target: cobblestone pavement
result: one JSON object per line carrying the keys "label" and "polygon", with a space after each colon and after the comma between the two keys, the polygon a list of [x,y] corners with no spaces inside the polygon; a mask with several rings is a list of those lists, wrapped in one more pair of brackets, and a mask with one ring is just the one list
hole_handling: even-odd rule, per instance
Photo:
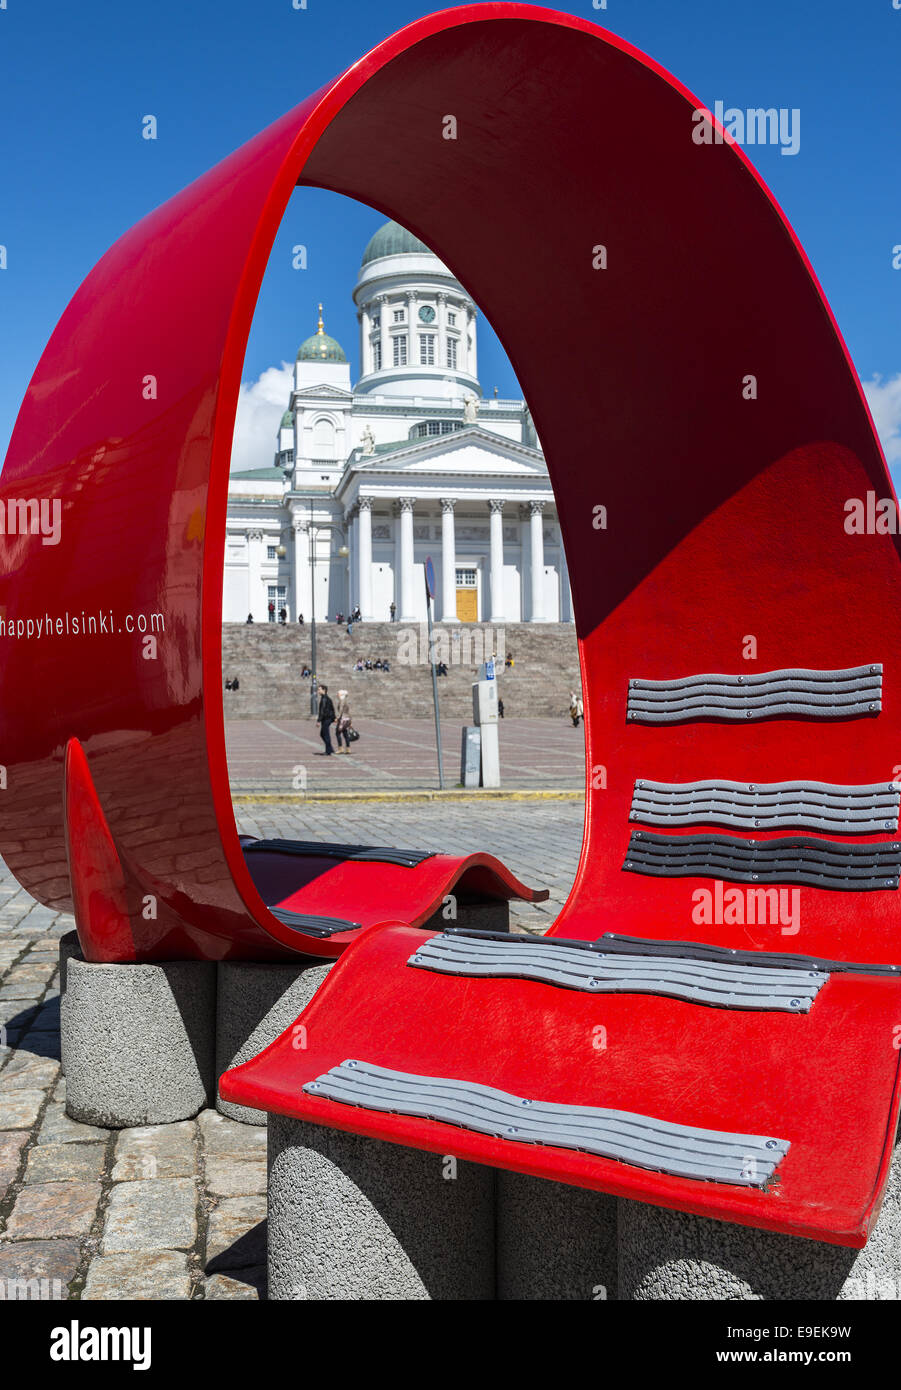
{"label": "cobblestone pavement", "polygon": [[[395,791],[403,789],[437,789],[438,784],[434,723],[429,719],[354,720],[361,734],[350,754],[325,758],[317,724],[310,718],[294,720],[235,720],[226,722],[229,774],[235,796],[259,793],[290,795],[299,788],[313,794],[354,791]],[[584,741],[581,726],[576,730],[567,716],[556,719],[507,719],[498,722],[502,786],[513,789],[571,788],[580,791],[584,788]],[[460,777],[461,725],[443,723],[442,746],[446,787],[457,787]]]}
{"label": "cobblestone pavement", "polygon": [[[266,1129],[242,1125],[208,1109],[192,1121],[113,1132],[70,1121],[65,1113],[65,1081],[59,1067],[58,937],[73,927],[72,917],[43,908],[21,890],[0,860],[0,1254],[0,1298],[43,1297],[53,1299],[250,1300],[265,1296]],[[580,802],[388,803],[236,806],[239,828],[249,834],[378,842],[465,852],[477,845],[497,854],[528,883],[550,888],[549,903],[515,909],[513,922],[519,928],[543,932],[551,923],[572,884],[581,843],[582,807]]]}

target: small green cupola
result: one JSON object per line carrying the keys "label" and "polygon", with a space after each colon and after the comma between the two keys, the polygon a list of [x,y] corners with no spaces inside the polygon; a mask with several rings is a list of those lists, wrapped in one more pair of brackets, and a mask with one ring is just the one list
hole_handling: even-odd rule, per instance
{"label": "small green cupola", "polygon": [[347,363],[347,358],[345,352],[337,341],[325,333],[322,316],[323,306],[319,303],[319,316],[317,332],[302,343],[297,354],[297,361],[308,362]]}

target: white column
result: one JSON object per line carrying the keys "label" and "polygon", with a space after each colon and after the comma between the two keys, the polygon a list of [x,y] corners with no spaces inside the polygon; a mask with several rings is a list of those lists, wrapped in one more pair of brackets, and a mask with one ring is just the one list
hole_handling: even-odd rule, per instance
{"label": "white column", "polygon": [[378,305],[380,341],[381,366],[383,370],[390,366],[390,355],[389,351],[390,345],[388,323],[388,295],[382,294],[377,297]]}
{"label": "white column", "polygon": [[468,354],[468,365],[467,369],[473,377],[478,377],[477,358],[477,330],[476,325],[477,311],[475,306],[470,306],[467,318],[466,334],[472,338],[472,349]]}
{"label": "white column", "polygon": [[294,616],[295,623],[300,614],[304,615],[305,623],[310,621],[310,573],[309,528],[307,522],[294,522],[294,555],[293,559],[294,575]]}
{"label": "white column", "polygon": [[414,585],[415,581],[414,558],[413,510],[415,499],[401,498],[399,502],[400,510],[400,546],[401,552],[400,587],[401,593],[398,618],[403,621],[416,621],[416,615]]}
{"label": "white column", "polygon": [[558,525],[559,547],[561,579],[561,606],[560,620],[564,622],[574,622],[574,617],[571,587],[564,549],[562,528]]}
{"label": "white column", "polygon": [[361,334],[361,348],[360,352],[361,376],[368,375],[372,368],[370,335],[371,331],[371,325],[369,309],[369,305],[363,305],[360,312]]}
{"label": "white column", "polygon": [[394,547],[393,572],[394,600],[396,610],[395,617],[399,617],[401,610],[401,584],[402,562],[400,507],[399,502],[395,501],[392,506],[392,520]]}
{"label": "white column", "polygon": [[518,508],[520,547],[520,621],[525,622],[531,618],[530,606],[531,601],[530,578],[530,557],[531,551],[530,542],[529,509],[522,503]]}
{"label": "white column", "polygon": [[445,373],[447,359],[446,354],[447,332],[447,296],[445,292],[440,292],[436,295],[437,305],[436,326],[437,331],[436,338],[436,365]]}
{"label": "white column", "polygon": [[357,574],[358,600],[362,621],[373,621],[372,604],[372,547],[371,518],[372,498],[360,497],[358,501],[358,525],[357,548],[358,570]]}
{"label": "white column", "polygon": [[544,597],[544,553],[543,530],[543,511],[545,503],[538,501],[530,501],[530,560],[531,582],[531,622],[541,622],[546,621]]}
{"label": "white column", "polygon": [[345,514],[345,520],[348,552],[348,584],[347,607],[348,613],[352,612],[359,600],[357,590],[357,556],[358,552],[356,510],[352,510]]}
{"label": "white column", "polygon": [[268,621],[267,605],[268,601],[268,591],[262,581],[263,541],[263,532],[259,530],[248,530],[246,534],[248,545],[248,582],[249,604],[248,612],[253,613],[255,622]]}
{"label": "white column", "polygon": [[441,620],[445,622],[457,622],[456,603],[456,575],[454,499],[441,498],[440,502],[442,513],[442,607]]}
{"label": "white column", "polygon": [[503,500],[493,499],[489,501],[490,515],[490,622],[505,622],[503,589],[504,579],[503,552]]}

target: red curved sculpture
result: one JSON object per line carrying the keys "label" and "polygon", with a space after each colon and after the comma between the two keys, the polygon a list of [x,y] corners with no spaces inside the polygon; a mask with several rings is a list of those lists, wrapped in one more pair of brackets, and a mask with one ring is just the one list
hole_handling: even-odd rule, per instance
{"label": "red curved sculpture", "polygon": [[[42,901],[67,905],[71,869],[114,951],[148,893],[162,904],[155,947],[222,956],[285,949],[254,887],[235,831],[225,773],[219,664],[219,612],[228,461],[244,348],[266,258],[292,186],[299,181],[349,194],[400,220],[435,250],[491,318],[523,386],[545,451],[563,528],[581,649],[588,752],[587,827],[576,884],[540,960],[502,964],[487,939],[374,926],[356,939],[307,1010],[314,1047],[298,1053],[283,1039],[221,1080],[222,1096],[335,1127],[762,1227],[860,1246],[877,1216],[898,1119],[899,857],[895,771],[901,739],[901,574],[898,541],[875,502],[894,497],[861,390],[832,316],[793,232],[739,148],[696,141],[698,102],[652,61],[583,20],[525,6],[491,4],[450,10],[407,27],[139,225],[111,250],[73,300],[40,364],[17,425],[3,479],[3,497],[62,501],[60,545],[19,537],[0,597],[7,640],[2,718],[9,787],[1,796],[0,848],[17,876]],[[776,883],[776,919],[752,922],[725,889]],[[457,941],[489,956],[456,972],[433,961]],[[80,619],[111,612],[110,630],[82,636]],[[595,942],[599,979],[569,959]]]}
{"label": "red curved sculpture", "polygon": [[[220,1081],[225,1098],[341,1129],[760,1227],[859,1247],[877,1218],[898,1121],[899,898],[898,770],[901,725],[901,565],[891,517],[894,495],[861,389],[832,315],[797,239],[740,147],[696,141],[698,102],[652,61],[590,23],[516,6],[461,8],[413,25],[368,56],[320,98],[338,102],[305,162],[303,178],[375,204],[429,242],[480,303],[508,351],[542,438],[564,532],[582,658],[588,755],[587,826],[575,888],[543,946],[390,927],[359,938],[302,1016],[316,1045],[300,1055],[285,1037]],[[444,116],[457,117],[457,141],[441,139]]]}

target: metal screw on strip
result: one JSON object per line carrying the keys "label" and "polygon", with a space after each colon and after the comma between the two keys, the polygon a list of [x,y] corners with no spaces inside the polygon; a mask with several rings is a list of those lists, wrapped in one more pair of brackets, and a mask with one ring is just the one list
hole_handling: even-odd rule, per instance
{"label": "metal screw on strip", "polygon": [[752,872],[751,876],[752,880],[757,880],[759,876],[758,874]]}
{"label": "metal screw on strip", "polygon": [[639,789],[643,789],[644,785],[644,781],[639,781],[635,784]]}
{"label": "metal screw on strip", "polygon": [[519,1132],[518,1128],[514,1127],[508,1127],[506,1131],[509,1134],[515,1134]]}
{"label": "metal screw on strip", "polygon": [[413,963],[421,963],[422,959],[421,955],[417,954],[412,957]]}
{"label": "metal screw on strip", "polygon": [[309,1083],[308,1090],[317,1090],[321,1089],[320,1082]]}
{"label": "metal screw on strip", "polygon": [[868,707],[870,711],[872,711],[876,709],[876,707],[875,703],[870,703]]}
{"label": "metal screw on strip", "polygon": [[752,792],[756,790],[756,785],[754,784],[749,784],[748,790]]}
{"label": "metal screw on strip", "polygon": [[630,819],[632,820],[636,819],[637,815],[636,811],[631,811],[630,814]]}
{"label": "metal screw on strip", "polygon": [[790,1007],[794,1007],[797,1008],[801,1006],[801,999],[790,999]]}
{"label": "metal screw on strip", "polygon": [[774,1149],[778,1147],[777,1141],[771,1139],[766,1141],[766,1147],[769,1149]]}
{"label": "metal screw on strip", "polygon": [[884,822],[884,828],[888,829],[893,827],[892,826],[892,822],[891,821],[888,821]]}
{"label": "metal screw on strip", "polygon": [[870,672],[872,673],[876,673],[877,671],[877,667],[875,666],[871,666],[870,668]]}
{"label": "metal screw on strip", "polygon": [[893,886],[893,882],[895,882],[891,879],[887,879],[886,881],[885,879],[885,886],[889,887]]}
{"label": "metal screw on strip", "polygon": [[751,718],[751,714],[752,714],[751,710],[747,710],[746,712],[746,716],[747,718]]}
{"label": "metal screw on strip", "polygon": [[743,683],[744,677],[743,679],[743,675],[738,675],[737,679],[739,683]]}
{"label": "metal screw on strip", "polygon": [[755,822],[754,820],[755,827],[759,827],[761,822],[759,818],[755,818]]}
{"label": "metal screw on strip", "polygon": [[520,1101],[522,1106],[531,1106],[533,1103],[531,1099],[524,1099]]}
{"label": "metal screw on strip", "polygon": [[346,1066],[349,1068],[356,1068],[357,1062],[353,1060],[346,1061]]}
{"label": "metal screw on strip", "polygon": [[625,867],[627,868],[631,868],[632,866],[632,862],[630,861],[626,861]]}

